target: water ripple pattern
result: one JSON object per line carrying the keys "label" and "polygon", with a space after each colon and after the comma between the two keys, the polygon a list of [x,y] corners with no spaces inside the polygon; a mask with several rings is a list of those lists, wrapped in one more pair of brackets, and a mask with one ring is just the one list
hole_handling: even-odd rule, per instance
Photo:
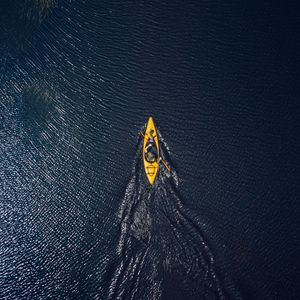
{"label": "water ripple pattern", "polygon": [[[299,196],[300,192],[299,159],[299,85],[297,81],[299,52],[296,46],[299,40],[297,9],[287,10],[284,1],[244,1],[156,0],[150,1],[88,0],[0,0],[0,300],[36,300],[177,299],[299,299]],[[162,166],[154,187],[149,188],[144,173],[141,157],[141,138],[137,139],[138,132],[151,114],[159,131],[162,154],[174,171],[174,177],[168,177]]]}
{"label": "water ripple pattern", "polygon": [[[173,168],[172,178],[164,168],[160,168],[157,178],[153,186],[149,185],[145,176],[141,158],[142,139],[140,139],[132,178],[128,185],[119,211],[120,227],[120,236],[117,249],[117,257],[107,272],[112,275],[111,282],[108,293],[108,299],[238,299],[242,299],[237,290],[233,288],[229,291],[219,277],[215,269],[214,256],[202,232],[201,225],[197,217],[184,207],[178,188],[178,176]],[[167,152],[166,143],[162,143],[161,154],[164,159]],[[161,133],[159,139],[162,140]]]}

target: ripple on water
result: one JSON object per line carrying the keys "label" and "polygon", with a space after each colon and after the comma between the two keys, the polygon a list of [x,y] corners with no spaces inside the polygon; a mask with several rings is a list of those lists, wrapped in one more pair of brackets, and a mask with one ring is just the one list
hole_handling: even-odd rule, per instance
{"label": "ripple on water", "polygon": [[[167,177],[162,167],[152,188],[146,182],[140,155],[142,144],[142,139],[140,139],[139,148],[135,162],[135,168],[133,176],[128,185],[119,211],[120,225],[120,235],[115,258],[108,267],[108,272],[111,276],[108,294],[108,299],[238,299],[242,299],[238,291],[233,284],[224,283],[217,273],[213,253],[209,246],[198,218],[183,205],[177,184],[178,180],[176,173],[173,178]],[[161,146],[163,154],[166,151],[164,142]]]}

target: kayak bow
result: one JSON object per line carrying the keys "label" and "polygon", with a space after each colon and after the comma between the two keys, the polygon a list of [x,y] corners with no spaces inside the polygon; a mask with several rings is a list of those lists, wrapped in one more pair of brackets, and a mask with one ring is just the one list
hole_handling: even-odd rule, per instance
{"label": "kayak bow", "polygon": [[[143,156],[144,166],[145,172],[149,182],[152,185],[154,183],[159,167],[159,161],[160,155],[158,137],[156,129],[152,117],[150,117],[146,128],[144,136],[143,149]],[[148,162],[145,157],[145,151],[146,145],[149,140],[151,130],[152,132],[152,136],[154,139],[156,145],[157,151],[157,160],[153,162]]]}

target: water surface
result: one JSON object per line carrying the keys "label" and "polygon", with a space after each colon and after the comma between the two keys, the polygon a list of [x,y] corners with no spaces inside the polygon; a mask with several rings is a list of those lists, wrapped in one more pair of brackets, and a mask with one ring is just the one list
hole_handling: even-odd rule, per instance
{"label": "water surface", "polygon": [[[299,88],[296,80],[299,42],[295,9],[277,1],[255,2],[188,1],[183,4],[178,1],[140,1],[129,3],[118,1],[27,1],[4,1],[0,3],[1,24],[0,153],[0,252],[0,298],[7,299],[299,299],[299,203],[299,137]],[[141,163],[141,138],[138,134],[151,114],[159,128],[163,156],[175,173],[171,178],[161,169],[153,189],[148,186]]]}

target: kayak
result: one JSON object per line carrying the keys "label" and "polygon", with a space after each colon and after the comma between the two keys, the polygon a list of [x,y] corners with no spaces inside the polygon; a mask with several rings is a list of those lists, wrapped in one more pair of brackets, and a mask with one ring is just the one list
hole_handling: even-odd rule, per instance
{"label": "kayak", "polygon": [[[148,180],[151,185],[154,183],[159,167],[159,160],[160,156],[159,149],[159,144],[157,132],[155,127],[154,122],[152,117],[150,117],[148,121],[146,129],[144,134],[143,149],[143,159],[145,172]],[[145,156],[147,144],[149,143],[150,137],[150,132],[152,132],[152,137],[154,140],[156,146],[157,154],[157,158],[155,161],[151,162],[147,161]]]}

